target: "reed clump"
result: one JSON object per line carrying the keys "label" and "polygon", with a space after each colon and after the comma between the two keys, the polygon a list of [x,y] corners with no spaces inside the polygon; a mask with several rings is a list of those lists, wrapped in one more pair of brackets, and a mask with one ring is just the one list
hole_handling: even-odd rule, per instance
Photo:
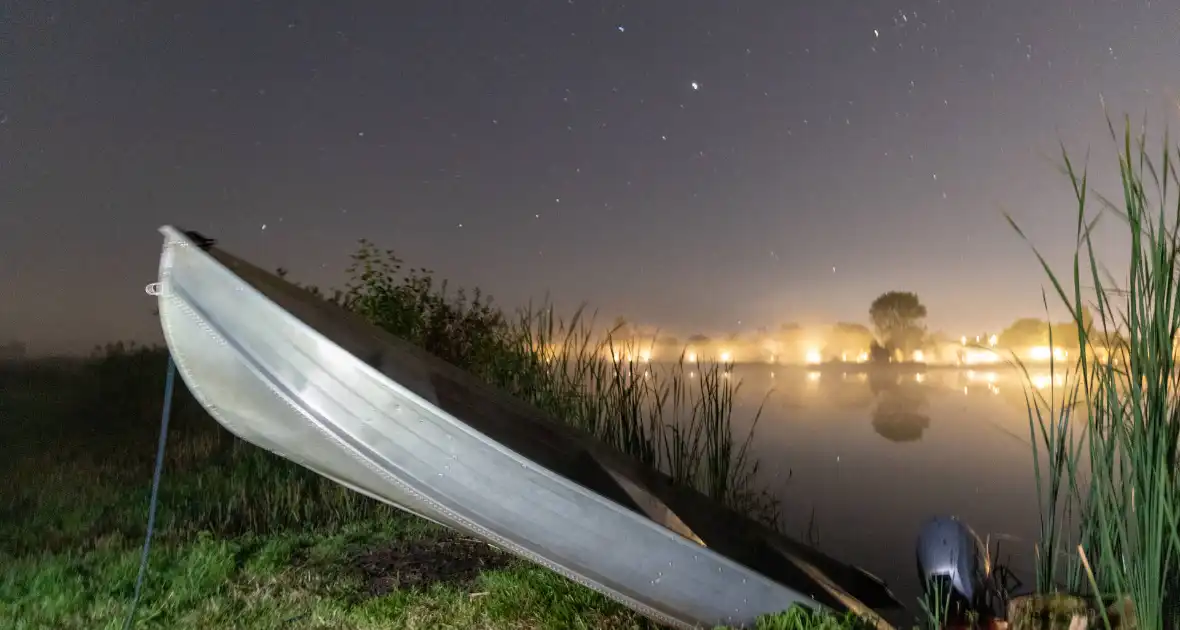
{"label": "reed clump", "polygon": [[[1128,120],[1121,138],[1110,123],[1111,136],[1119,147],[1118,166],[1123,196],[1117,203],[1089,190],[1087,170],[1077,171],[1063,148],[1064,169],[1072,184],[1077,204],[1077,245],[1070,276],[1057,275],[1037,252],[1054,294],[1074,315],[1078,330],[1080,353],[1061,398],[1045,397],[1029,388],[1028,406],[1037,484],[1041,502],[1041,535],[1037,561],[1037,588],[1042,594],[1063,591],[1092,596],[1107,628],[1114,622],[1106,611],[1110,603],[1130,602],[1138,629],[1162,630],[1180,623],[1180,549],[1177,441],[1180,436],[1180,394],[1176,339],[1180,326],[1180,202],[1176,167],[1180,154],[1165,133],[1159,157],[1154,156],[1144,131],[1133,137]],[[1092,237],[1099,216],[1118,217],[1126,227],[1125,252],[1130,255],[1125,279],[1116,280],[1099,265]],[[1083,325],[1083,310],[1088,303],[1096,316],[1090,326]]]}

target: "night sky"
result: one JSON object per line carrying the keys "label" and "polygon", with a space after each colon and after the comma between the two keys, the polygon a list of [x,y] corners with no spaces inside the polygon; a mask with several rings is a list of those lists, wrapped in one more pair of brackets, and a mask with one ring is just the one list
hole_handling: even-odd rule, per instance
{"label": "night sky", "polygon": [[482,287],[508,307],[548,294],[567,307],[586,300],[608,319],[620,314],[684,333],[746,329],[789,322],[867,321],[867,305],[883,290],[914,290],[928,304],[930,327],[956,334],[1003,326],[1019,315],[1037,315],[1043,279],[1030,252],[1001,217],[1007,208],[1059,264],[1072,249],[1074,216],[1067,181],[1056,171],[1058,139],[1080,158],[1089,147],[1103,187],[1113,174],[1103,108],[1158,124],[1174,121],[1180,80],[1180,3],[1079,0],[848,1],[822,0],[593,2],[588,0],[368,2],[133,2],[0,2],[0,341],[21,337],[36,352],[77,350],[117,338],[158,339],[146,286],[155,277],[162,224],[175,223],[219,239],[226,248],[267,267],[287,266],[295,279],[337,286],[358,238],[368,238],[460,285]]}

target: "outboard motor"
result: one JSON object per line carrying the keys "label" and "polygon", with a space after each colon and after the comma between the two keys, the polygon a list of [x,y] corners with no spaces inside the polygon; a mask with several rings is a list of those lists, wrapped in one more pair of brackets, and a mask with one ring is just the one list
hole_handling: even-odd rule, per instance
{"label": "outboard motor", "polygon": [[917,562],[920,580],[927,595],[931,595],[931,589],[938,588],[936,592],[944,602],[949,595],[952,602],[952,610],[957,609],[963,612],[984,608],[985,589],[990,570],[987,549],[977,535],[968,525],[953,517],[934,517],[922,525],[917,542]]}

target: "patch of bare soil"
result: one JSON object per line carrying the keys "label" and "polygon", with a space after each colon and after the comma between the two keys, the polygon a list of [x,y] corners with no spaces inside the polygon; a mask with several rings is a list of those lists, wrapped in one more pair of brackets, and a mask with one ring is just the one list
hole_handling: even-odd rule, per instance
{"label": "patch of bare soil", "polygon": [[461,585],[471,583],[482,571],[507,567],[512,561],[512,557],[477,539],[454,535],[396,542],[389,546],[371,550],[357,556],[353,561],[364,577],[369,596],[379,596],[401,589],[427,588],[433,584]]}

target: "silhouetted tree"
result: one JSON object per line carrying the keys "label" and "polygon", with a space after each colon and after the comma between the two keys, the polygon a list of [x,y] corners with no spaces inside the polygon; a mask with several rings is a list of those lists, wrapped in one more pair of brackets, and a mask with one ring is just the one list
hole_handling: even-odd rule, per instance
{"label": "silhouetted tree", "polygon": [[840,358],[843,353],[860,353],[869,348],[874,341],[874,336],[870,330],[862,324],[845,322],[839,322],[834,324],[827,338],[827,343],[823,351],[825,358]]}
{"label": "silhouetted tree", "polygon": [[900,350],[906,355],[918,348],[925,333],[924,321],[928,311],[914,292],[891,291],[883,294],[874,300],[869,309],[870,318],[881,339],[888,348]]}

